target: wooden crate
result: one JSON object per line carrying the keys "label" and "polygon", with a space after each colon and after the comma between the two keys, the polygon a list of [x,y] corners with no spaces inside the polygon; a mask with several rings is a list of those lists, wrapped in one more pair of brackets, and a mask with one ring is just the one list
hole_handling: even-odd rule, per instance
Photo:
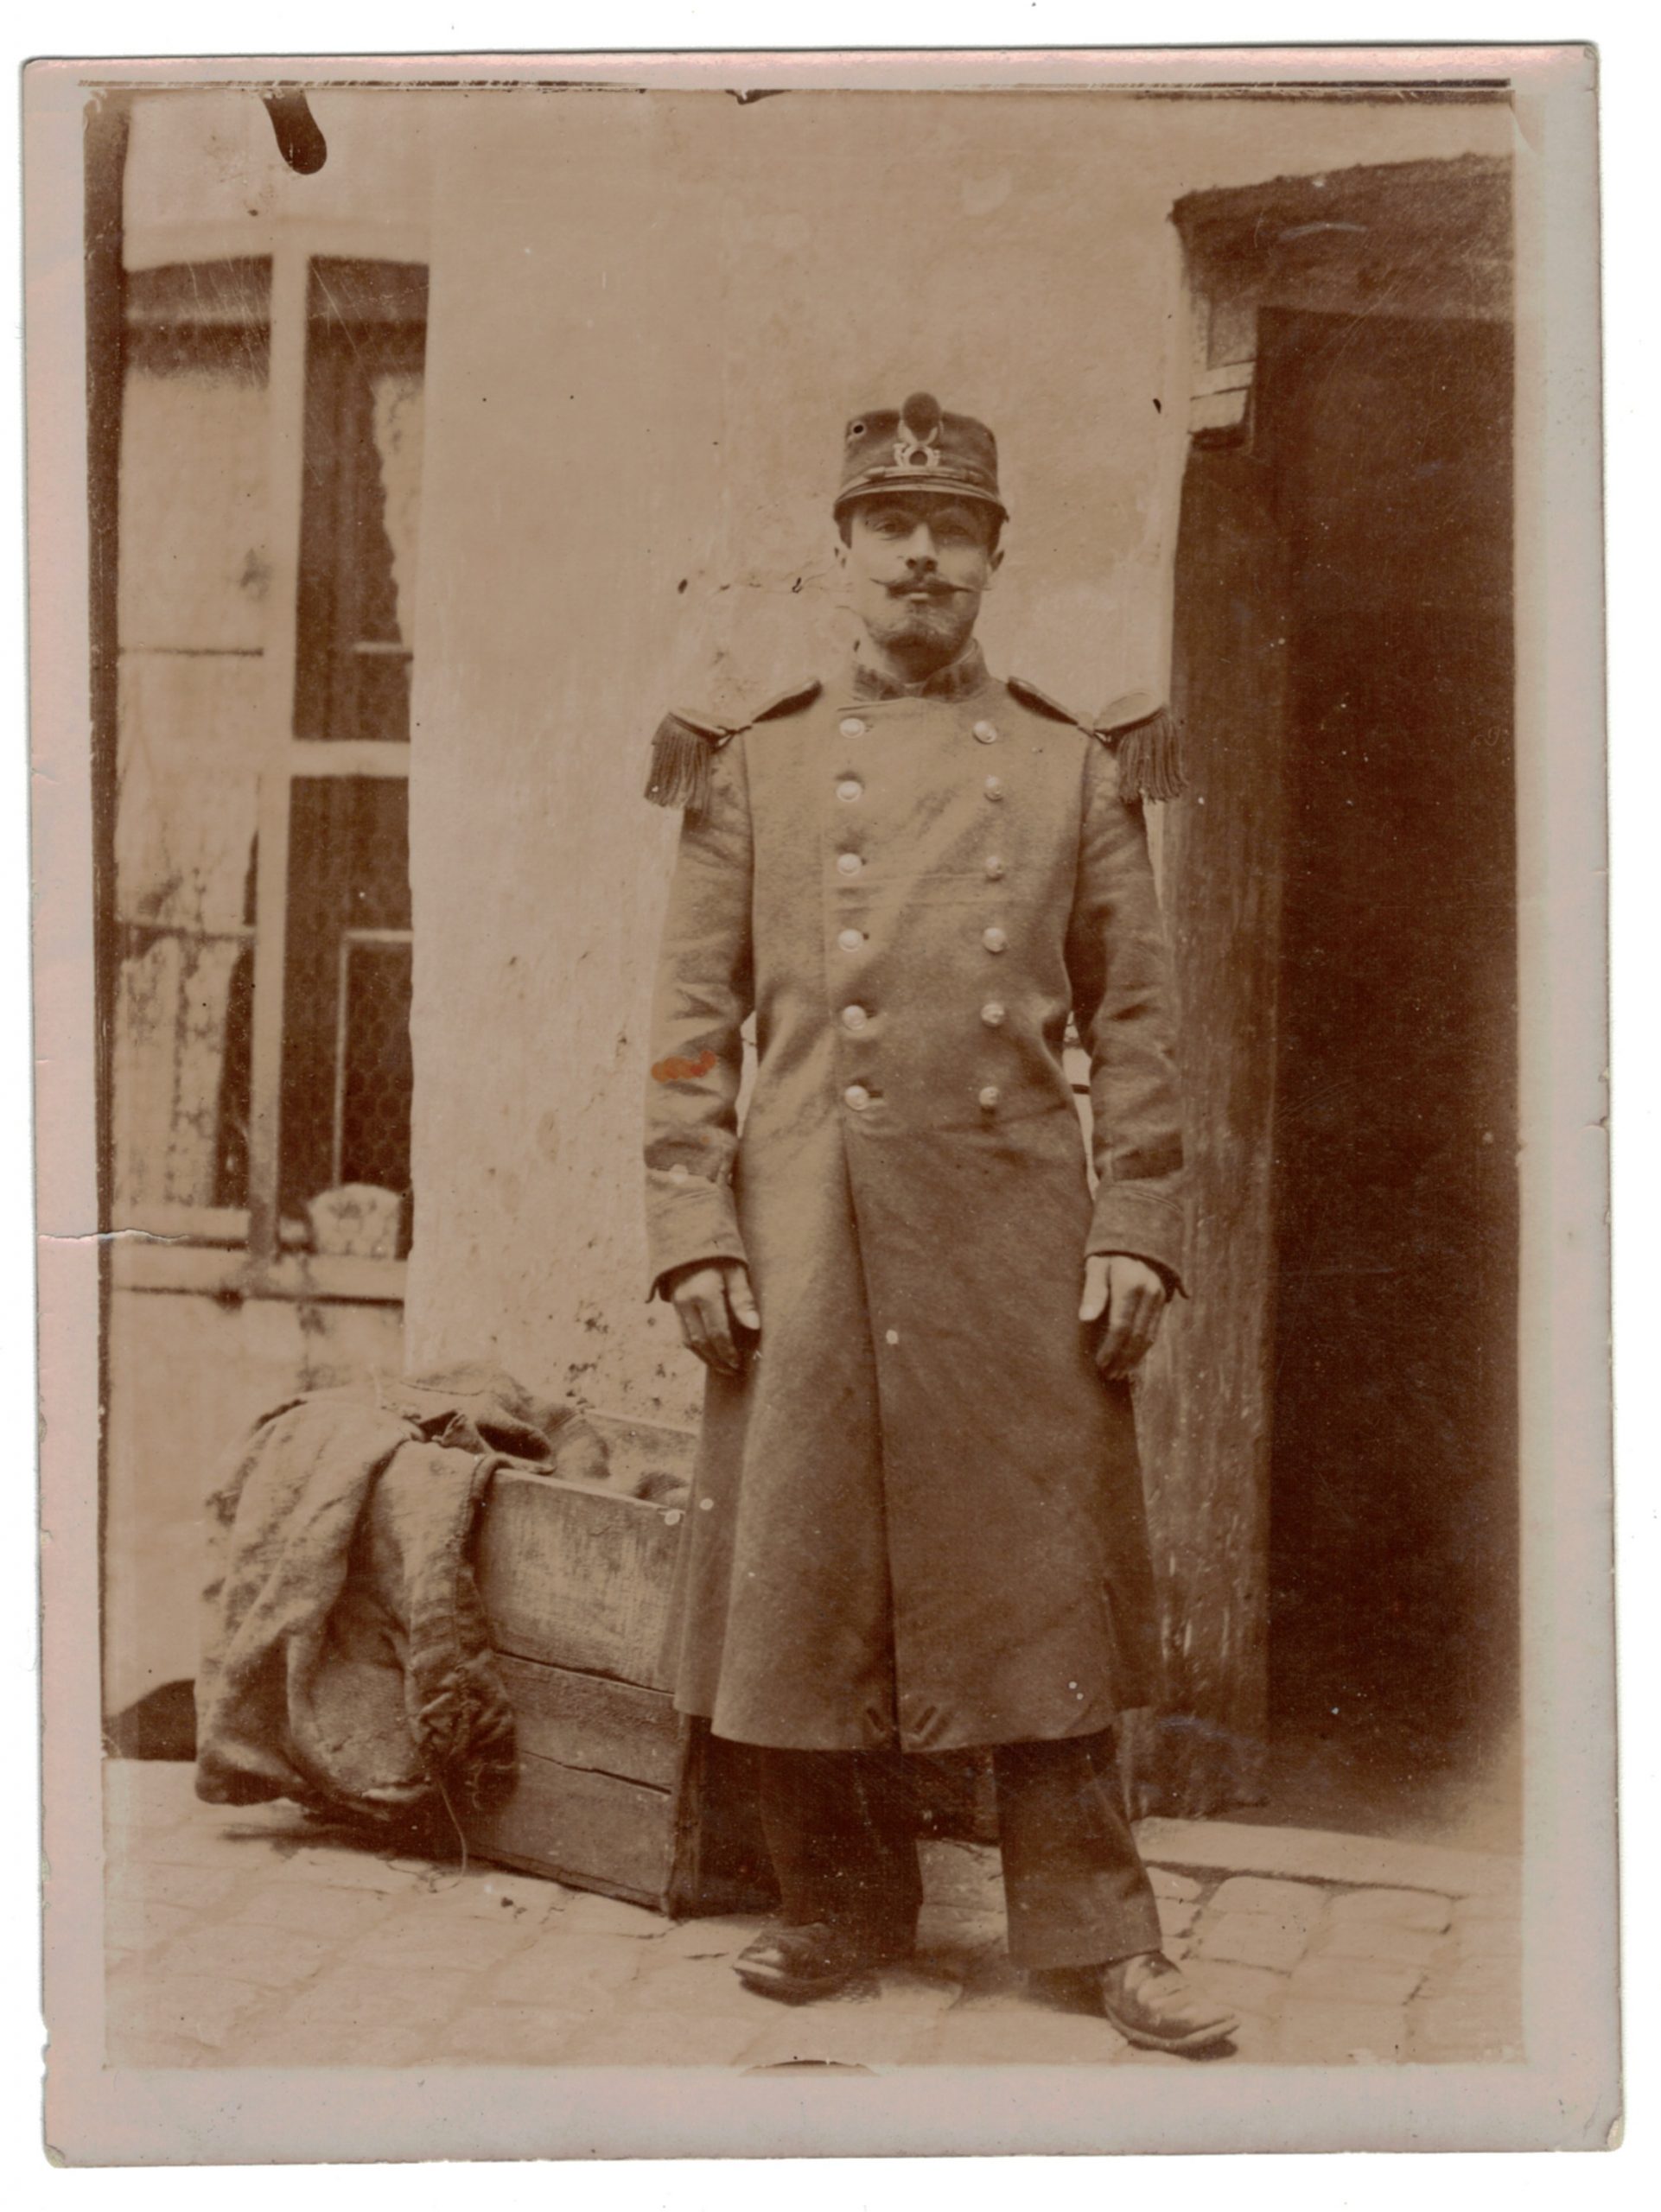
{"label": "wooden crate", "polygon": [[[773,1893],[741,1747],[722,1743],[673,1711],[665,1635],[675,1556],[684,1523],[682,1510],[536,1475],[504,1472],[496,1477],[482,1518],[475,1567],[500,1673],[515,1710],[520,1774],[512,1796],[468,1826],[468,1847],[480,1855],[678,1915],[766,1907]],[[691,1436],[659,1425],[594,1416],[609,1446],[618,1484],[649,1466],[683,1475],[690,1466]]]}

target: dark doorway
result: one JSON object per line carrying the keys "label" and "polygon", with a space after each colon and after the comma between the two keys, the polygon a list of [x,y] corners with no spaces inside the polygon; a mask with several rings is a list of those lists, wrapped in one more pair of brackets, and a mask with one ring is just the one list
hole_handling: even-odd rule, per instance
{"label": "dark doorway", "polygon": [[1277,1300],[1273,1337],[1270,1546],[1271,1790],[1312,1793],[1308,1816],[1340,1821],[1350,1797],[1376,1822],[1388,1801],[1432,1825],[1492,1782],[1514,1713],[1517,1553],[1515,1391],[1517,1260],[1511,339],[1503,324],[1264,311],[1260,319],[1255,450],[1276,524],[1285,626],[1285,766],[1274,1153]]}

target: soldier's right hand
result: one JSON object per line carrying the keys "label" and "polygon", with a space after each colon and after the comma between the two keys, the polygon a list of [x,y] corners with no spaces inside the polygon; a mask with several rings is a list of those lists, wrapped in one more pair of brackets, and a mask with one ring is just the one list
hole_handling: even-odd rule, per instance
{"label": "soldier's right hand", "polygon": [[740,1373],[747,1346],[737,1332],[741,1329],[755,1336],[761,1327],[747,1267],[735,1260],[696,1263],[671,1277],[665,1287],[677,1315],[685,1345],[709,1366],[722,1373]]}

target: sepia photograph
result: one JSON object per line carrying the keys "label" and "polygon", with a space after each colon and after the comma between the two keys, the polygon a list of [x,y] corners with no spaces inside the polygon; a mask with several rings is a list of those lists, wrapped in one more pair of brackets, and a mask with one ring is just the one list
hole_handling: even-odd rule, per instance
{"label": "sepia photograph", "polygon": [[[1597,493],[1595,70],[1587,48],[35,63],[25,72],[35,747],[41,1222],[97,1229],[42,1257],[47,1648],[48,2133],[68,2163],[570,2154],[575,2113],[610,2153],[1380,2147],[1551,2148],[1601,2145],[1619,2126],[1604,1160],[1601,887],[1602,775]],[[531,2069],[555,2102],[503,2119]]]}

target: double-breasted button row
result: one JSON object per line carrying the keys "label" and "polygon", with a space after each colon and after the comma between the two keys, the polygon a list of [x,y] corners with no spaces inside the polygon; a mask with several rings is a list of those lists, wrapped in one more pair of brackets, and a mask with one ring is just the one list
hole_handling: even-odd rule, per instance
{"label": "double-breasted button row", "polygon": [[865,1027],[869,1018],[866,1009],[858,1004],[851,1004],[842,1009],[841,1019],[843,1027],[851,1032],[858,1032]]}
{"label": "double-breasted button row", "polygon": [[844,803],[855,803],[862,796],[863,785],[857,779],[847,778],[839,781],[837,786],[837,797]]}
{"label": "double-breasted button row", "polygon": [[839,874],[850,879],[857,876],[862,871],[863,862],[860,855],[852,852],[845,851],[838,855],[836,866]]}

